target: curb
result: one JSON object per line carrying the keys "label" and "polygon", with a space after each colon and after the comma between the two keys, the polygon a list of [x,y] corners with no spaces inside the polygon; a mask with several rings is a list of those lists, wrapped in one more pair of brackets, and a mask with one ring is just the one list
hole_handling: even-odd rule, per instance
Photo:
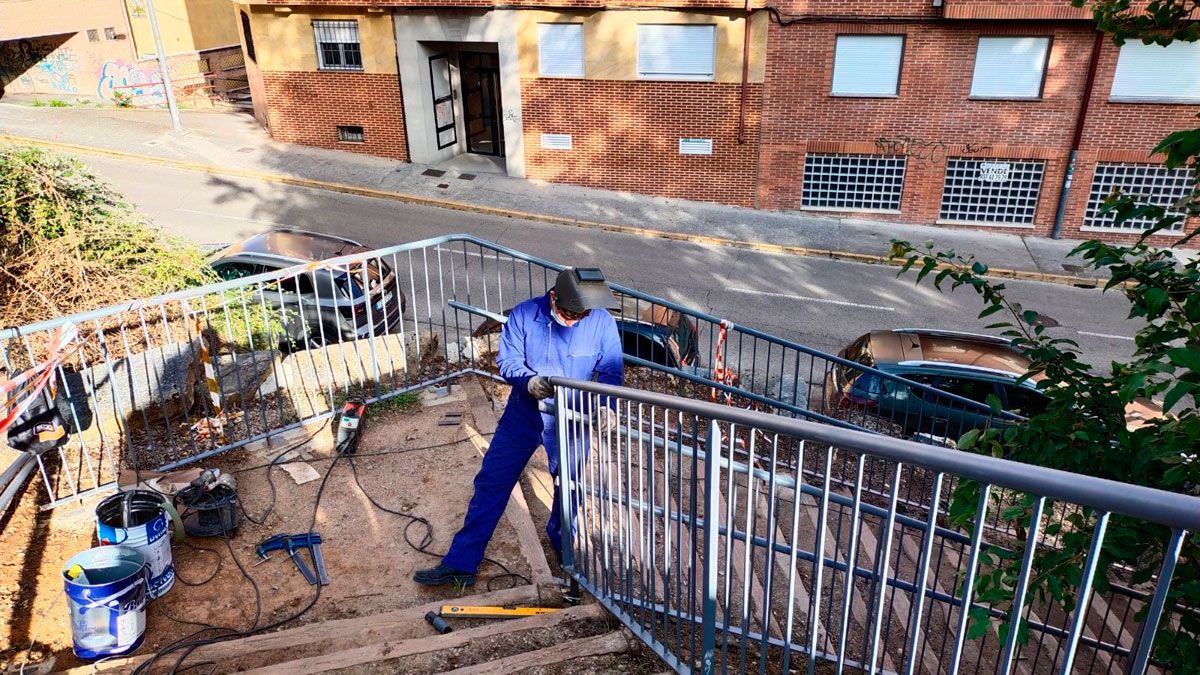
{"label": "curb", "polygon": [[[815,257],[895,267],[900,267],[902,263],[881,255],[826,249],[821,249],[675,232],[492,207],[469,203],[361,187],[352,185],[151,156],[101,148],[23,137],[0,132],[0,142],[18,143],[67,152],[129,161],[209,174],[251,179],[271,183],[337,192],[345,194],[496,216],[565,225],[581,228],[636,236],[742,249],[765,253]],[[1084,277],[1000,268],[989,268],[987,276],[1092,288],[1101,286],[1105,280]]]}

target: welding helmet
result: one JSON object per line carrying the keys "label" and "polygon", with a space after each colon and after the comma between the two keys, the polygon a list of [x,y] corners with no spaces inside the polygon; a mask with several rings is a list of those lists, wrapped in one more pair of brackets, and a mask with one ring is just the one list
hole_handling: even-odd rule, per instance
{"label": "welding helmet", "polygon": [[620,305],[608,287],[602,272],[596,268],[566,268],[558,274],[554,287],[557,306],[573,313],[579,313],[593,309],[616,309]]}

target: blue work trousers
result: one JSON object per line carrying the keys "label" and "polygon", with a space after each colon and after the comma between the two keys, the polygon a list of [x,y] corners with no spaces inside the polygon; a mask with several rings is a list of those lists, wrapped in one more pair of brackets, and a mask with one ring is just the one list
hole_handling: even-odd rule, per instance
{"label": "blue work trousers", "polygon": [[[506,407],[474,481],[474,493],[469,503],[463,525],[456,534],[449,550],[443,559],[443,564],[458,571],[474,573],[483,559],[486,548],[507,505],[511,491],[517,485],[520,475],[540,443],[546,450],[550,472],[557,479],[559,459],[556,423],[553,415],[539,412],[531,406],[518,403]],[[554,500],[546,531],[555,550],[561,552],[560,490],[555,489]],[[569,455],[578,473],[579,453],[573,443]]]}

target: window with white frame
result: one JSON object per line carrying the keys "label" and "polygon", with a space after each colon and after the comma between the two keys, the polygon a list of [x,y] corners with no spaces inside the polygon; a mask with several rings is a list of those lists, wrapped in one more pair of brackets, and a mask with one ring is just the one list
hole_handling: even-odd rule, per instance
{"label": "window with white frame", "polygon": [[639,24],[637,30],[637,59],[638,77],[645,79],[711,80],[715,78],[715,26],[690,24]]}
{"label": "window with white frame", "polygon": [[1127,42],[1120,50],[1110,95],[1110,100],[1130,102],[1174,102],[1187,103],[1200,102],[1200,43],[1175,42],[1165,47],[1132,42]]}
{"label": "window with white frame", "polygon": [[1002,225],[1028,227],[1033,225],[1044,174],[1045,162],[1038,160],[987,159],[951,157],[947,162],[939,220],[945,222]]}
{"label": "window with white frame", "polygon": [[577,23],[540,23],[538,29],[539,75],[545,77],[584,77],[583,26]]}
{"label": "window with white frame", "polygon": [[357,20],[314,20],[312,23],[316,42],[319,68],[323,70],[363,70],[358,24]]}
{"label": "window with white frame", "polygon": [[[1135,218],[1119,224],[1115,223],[1115,214],[1101,212],[1104,203],[1115,191],[1137,197],[1139,201],[1165,207],[1170,207],[1191,195],[1193,182],[1191,168],[1168,169],[1163,165],[1132,163],[1097,163],[1094,173],[1082,226],[1083,230],[1140,232],[1150,228],[1157,222],[1147,218]],[[1163,232],[1181,233],[1184,225],[1181,221]]]}
{"label": "window with white frame", "polygon": [[896,212],[900,211],[907,157],[896,155],[845,154],[821,154],[809,153],[805,155],[801,207],[826,210],[887,211]]}
{"label": "window with white frame", "polygon": [[891,97],[898,95],[901,64],[905,37],[901,35],[840,35],[836,36],[831,94],[837,96]]}
{"label": "window with white frame", "polygon": [[981,36],[978,41],[970,95],[975,98],[1020,99],[1036,99],[1041,97],[1044,78],[1051,41],[1049,37],[993,37]]}

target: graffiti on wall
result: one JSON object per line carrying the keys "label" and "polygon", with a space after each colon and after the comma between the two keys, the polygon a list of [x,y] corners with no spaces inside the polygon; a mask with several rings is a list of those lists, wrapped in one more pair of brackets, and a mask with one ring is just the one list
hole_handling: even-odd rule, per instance
{"label": "graffiti on wall", "polygon": [[[902,135],[893,137],[877,137],[874,142],[879,153],[905,156],[919,162],[928,162],[932,164],[937,164],[946,158],[949,151],[949,145],[941,140],[930,140]],[[990,151],[992,146],[967,142],[963,144],[962,151],[968,155],[980,154]]]}
{"label": "graffiti on wall", "polygon": [[23,87],[31,90],[44,89],[67,92],[76,92],[75,76],[78,70],[78,60],[71,49],[49,41],[22,39],[0,42],[0,83],[19,82]]}
{"label": "graffiti on wall", "polygon": [[165,94],[160,73],[157,68],[140,66],[119,60],[111,60],[103,63],[99,70],[97,95],[104,100],[114,100],[120,96],[138,99],[138,105],[158,103],[165,99]]}
{"label": "graffiti on wall", "polygon": [[50,89],[57,92],[78,93],[76,78],[79,68],[79,62],[75,54],[70,48],[62,47],[47,55],[38,62],[34,70],[34,78],[42,80]]}

